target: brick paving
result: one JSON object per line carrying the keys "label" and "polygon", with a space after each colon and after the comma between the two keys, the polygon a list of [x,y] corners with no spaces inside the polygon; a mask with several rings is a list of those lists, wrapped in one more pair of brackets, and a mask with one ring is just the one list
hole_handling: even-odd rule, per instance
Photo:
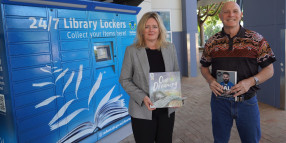
{"label": "brick paving", "polygon": [[[200,74],[198,77],[193,78],[182,77],[182,90],[183,96],[187,97],[186,101],[184,106],[176,111],[176,115],[174,131],[173,136],[173,143],[212,143],[213,141],[211,123],[210,100],[210,94],[211,92],[206,82]],[[262,137],[260,143],[286,143],[286,111],[281,110],[262,103],[259,103],[260,112],[261,116],[261,121]],[[234,121],[234,125],[231,132],[231,137],[229,143],[241,143]],[[126,138],[119,143],[135,143],[133,135],[131,135]]]}

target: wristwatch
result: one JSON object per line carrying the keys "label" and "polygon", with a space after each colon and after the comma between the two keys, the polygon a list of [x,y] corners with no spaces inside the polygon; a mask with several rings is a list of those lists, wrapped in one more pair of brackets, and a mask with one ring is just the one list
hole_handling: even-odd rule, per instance
{"label": "wristwatch", "polygon": [[255,84],[257,87],[259,84],[259,79],[258,78],[254,76]]}

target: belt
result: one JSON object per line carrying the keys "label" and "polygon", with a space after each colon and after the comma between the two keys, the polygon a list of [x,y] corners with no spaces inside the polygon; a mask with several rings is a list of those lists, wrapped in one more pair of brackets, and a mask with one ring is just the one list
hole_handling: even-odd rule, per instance
{"label": "belt", "polygon": [[228,100],[238,102],[242,102],[250,99],[256,95],[256,93],[248,93],[250,94],[245,94],[234,97],[231,97],[227,96],[229,97],[225,96],[217,96],[217,98],[225,99]]}

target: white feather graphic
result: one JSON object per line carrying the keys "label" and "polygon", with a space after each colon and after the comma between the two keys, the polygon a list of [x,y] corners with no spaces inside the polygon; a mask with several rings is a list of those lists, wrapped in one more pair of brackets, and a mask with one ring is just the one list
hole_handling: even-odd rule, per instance
{"label": "white feather graphic", "polygon": [[56,73],[62,71],[62,69],[57,69],[59,70],[56,70],[52,73]]}
{"label": "white feather graphic", "polygon": [[47,73],[51,73],[51,72],[45,69],[41,68],[40,69],[40,70]]}
{"label": "white feather graphic", "polygon": [[96,119],[98,112],[101,108],[109,99],[115,87],[115,84],[112,89],[108,92],[100,102],[98,106],[97,105],[97,110],[96,110],[94,119]]}
{"label": "white feather graphic", "polygon": [[42,87],[48,85],[53,84],[55,83],[49,82],[44,82],[40,83],[33,83],[32,87],[33,86],[36,87]]}
{"label": "white feather graphic", "polygon": [[67,116],[67,117],[56,123],[51,126],[50,127],[51,131],[56,129],[67,124],[76,116],[80,113],[85,110],[88,110],[88,108],[81,108],[83,109],[79,109],[75,111],[71,114]]}
{"label": "white feather graphic", "polygon": [[78,96],[77,95],[80,84],[82,79],[83,65],[80,65],[79,70],[78,76],[76,84],[76,97],[78,100]]}
{"label": "white feather graphic", "polygon": [[35,108],[37,108],[47,105],[57,98],[60,97],[59,95],[57,96],[53,96],[36,105]]}
{"label": "white feather graphic", "polygon": [[66,73],[69,69],[68,68],[60,74],[57,78],[55,82],[56,82],[66,74]]}
{"label": "white feather graphic", "polygon": [[98,89],[100,85],[102,78],[102,73],[100,73],[98,78],[96,82],[92,88],[91,93],[90,91],[88,102],[88,107],[89,105],[91,100],[95,93]]}
{"label": "white feather graphic", "polygon": [[61,108],[49,123],[49,125],[51,125],[61,117],[62,117],[70,105],[75,99],[73,99],[68,102],[62,107]]}
{"label": "white feather graphic", "polygon": [[75,72],[73,71],[65,85],[62,93],[63,95],[65,91],[72,81],[74,76]]}
{"label": "white feather graphic", "polygon": [[108,102],[113,102],[119,100],[122,96],[122,94],[119,95],[109,100],[111,101]]}

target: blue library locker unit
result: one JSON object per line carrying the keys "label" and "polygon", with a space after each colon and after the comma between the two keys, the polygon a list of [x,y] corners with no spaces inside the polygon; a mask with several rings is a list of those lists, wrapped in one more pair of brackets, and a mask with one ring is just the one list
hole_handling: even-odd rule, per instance
{"label": "blue library locker unit", "polygon": [[129,97],[118,82],[125,50],[127,46],[132,44],[136,35],[136,16],[141,9],[138,7],[128,6],[84,0],[1,0],[0,35],[0,143],[26,143],[81,142],[95,142],[106,136],[130,122],[130,117],[127,112],[128,108]]}

